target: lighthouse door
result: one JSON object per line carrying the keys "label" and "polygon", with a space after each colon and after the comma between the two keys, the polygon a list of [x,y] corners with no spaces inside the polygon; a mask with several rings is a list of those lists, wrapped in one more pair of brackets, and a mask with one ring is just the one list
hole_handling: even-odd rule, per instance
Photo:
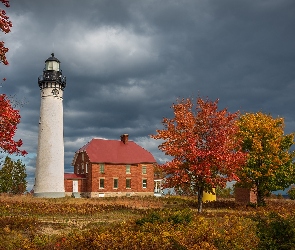
{"label": "lighthouse door", "polygon": [[75,192],[73,193],[78,192],[78,180],[73,180],[73,192]]}

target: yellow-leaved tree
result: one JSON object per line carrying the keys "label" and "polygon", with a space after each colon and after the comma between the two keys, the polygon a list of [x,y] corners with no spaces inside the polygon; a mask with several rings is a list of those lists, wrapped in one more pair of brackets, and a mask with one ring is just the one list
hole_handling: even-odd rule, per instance
{"label": "yellow-leaved tree", "polygon": [[257,113],[246,113],[240,117],[238,124],[240,128],[239,136],[240,136],[243,142],[242,147],[244,151],[248,153],[248,157],[247,162],[238,173],[240,180],[240,185],[246,187],[256,189],[257,203],[260,206],[265,204],[265,197],[272,191],[285,189],[293,183],[295,179],[295,169],[293,160],[295,155],[295,151],[291,151],[291,147],[294,143],[294,133],[284,135],[284,118],[274,118],[270,115],[259,112]]}

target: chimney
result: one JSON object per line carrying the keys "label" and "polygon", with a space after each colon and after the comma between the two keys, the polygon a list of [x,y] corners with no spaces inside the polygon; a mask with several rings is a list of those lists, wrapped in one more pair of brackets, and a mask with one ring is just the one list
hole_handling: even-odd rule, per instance
{"label": "chimney", "polygon": [[121,140],[125,145],[128,141],[128,136],[130,135],[126,134],[122,134],[124,135],[121,135]]}

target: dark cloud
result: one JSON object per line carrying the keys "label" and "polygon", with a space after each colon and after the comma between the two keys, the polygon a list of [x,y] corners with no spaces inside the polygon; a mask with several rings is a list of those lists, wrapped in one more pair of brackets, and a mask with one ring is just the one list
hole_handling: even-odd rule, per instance
{"label": "dark cloud", "polygon": [[61,63],[62,72],[67,78],[67,86],[64,93],[64,121],[65,157],[66,171],[73,170],[70,166],[75,151],[94,137],[117,139],[123,133],[130,133],[130,139],[135,141],[153,153],[159,162],[164,162],[167,158],[157,148],[158,142],[148,138],[161,124],[162,117],[173,116],[170,106],[177,98],[198,97],[208,97],[212,100],[219,98],[220,109],[226,107],[231,111],[254,112],[261,111],[286,118],[286,132],[294,131],[295,117],[293,109],[295,81],[295,34],[294,30],[295,16],[295,4],[294,0],[270,1],[242,1],[236,0],[208,1],[178,0],[166,2],[153,0],[137,1],[126,0],[103,1],[91,0],[84,2],[73,0],[43,2],[30,0],[13,2],[7,11],[13,22],[12,32],[2,37],[10,49],[8,57],[10,65],[1,67],[1,74],[8,79],[1,91],[13,95],[25,103],[21,109],[22,120],[16,137],[24,139],[24,148],[31,153],[25,160],[29,170],[29,181],[31,186],[33,179],[37,144],[40,101],[40,93],[37,82],[38,76],[42,74],[44,62],[53,50]]}

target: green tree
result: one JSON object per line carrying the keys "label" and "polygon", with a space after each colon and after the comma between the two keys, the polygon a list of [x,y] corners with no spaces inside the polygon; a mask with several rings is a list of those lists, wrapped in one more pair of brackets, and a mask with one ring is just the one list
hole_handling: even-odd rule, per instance
{"label": "green tree", "polygon": [[240,135],[243,141],[242,147],[245,152],[248,152],[247,164],[237,173],[241,181],[238,185],[256,189],[257,201],[258,205],[265,205],[265,196],[269,194],[272,191],[284,189],[291,185],[294,181],[295,173],[294,163],[293,161],[295,153],[289,149],[294,143],[294,133],[284,135],[284,118],[274,118],[270,115],[267,115],[260,112],[256,113],[247,113],[241,116],[238,122],[240,129]]}
{"label": "green tree", "polygon": [[25,164],[23,164],[21,160],[13,161],[12,161],[10,157],[6,156],[2,169],[0,171],[0,192],[3,193],[21,194],[25,192],[27,187],[27,183],[26,178],[27,176],[26,171]]}

